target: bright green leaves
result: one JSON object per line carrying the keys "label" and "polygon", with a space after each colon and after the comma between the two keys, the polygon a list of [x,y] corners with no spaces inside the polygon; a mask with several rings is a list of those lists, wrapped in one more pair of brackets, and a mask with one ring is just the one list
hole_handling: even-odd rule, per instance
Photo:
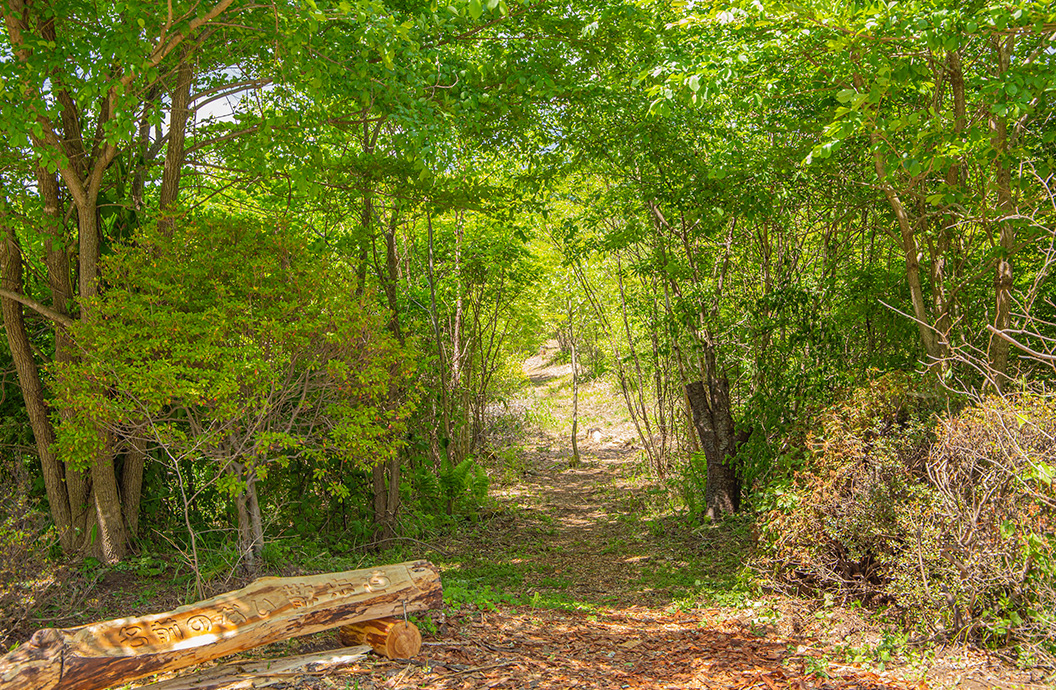
{"label": "bright green leaves", "polygon": [[[230,461],[233,447],[242,461],[262,469],[268,463],[286,464],[290,455],[313,451],[319,460],[368,465],[398,448],[414,399],[401,394],[413,369],[413,357],[388,336],[383,317],[350,296],[355,290],[345,272],[307,254],[303,242],[284,229],[233,220],[182,222],[169,238],[147,230],[134,246],[112,255],[103,272],[111,290],[91,306],[99,320],[78,323],[74,334],[84,355],[80,361],[62,364],[57,373],[59,396],[75,416],[107,428],[143,434],[168,448],[176,456],[189,452],[221,462]],[[97,450],[77,429],[92,427],[75,421],[61,425],[60,445],[66,458],[88,461]]]}
{"label": "bright green leaves", "polygon": [[483,13],[483,9],[480,0],[470,0],[468,7],[468,11],[470,16],[474,19],[479,19]]}

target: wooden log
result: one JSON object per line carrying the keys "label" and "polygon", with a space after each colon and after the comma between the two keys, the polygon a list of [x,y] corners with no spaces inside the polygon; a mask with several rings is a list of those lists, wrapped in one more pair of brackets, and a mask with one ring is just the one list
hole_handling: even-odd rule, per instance
{"label": "wooden log", "polygon": [[426,560],[347,572],[288,578],[260,578],[244,588],[164,613],[114,620],[67,629],[37,630],[27,644],[0,659],[0,690],[100,690],[152,674],[184,668],[266,644],[366,620],[441,607],[442,593],[438,570]]}
{"label": "wooden log", "polygon": [[308,675],[319,675],[339,670],[359,661],[372,650],[367,644],[354,647],[270,660],[232,662],[197,672],[193,672],[176,678],[142,686],[137,690],[256,690],[276,685],[294,685],[300,677]]}
{"label": "wooden log", "polygon": [[345,646],[368,645],[376,652],[391,659],[408,659],[418,655],[422,645],[421,635],[417,627],[412,623],[389,617],[342,626],[339,630],[339,638]]}

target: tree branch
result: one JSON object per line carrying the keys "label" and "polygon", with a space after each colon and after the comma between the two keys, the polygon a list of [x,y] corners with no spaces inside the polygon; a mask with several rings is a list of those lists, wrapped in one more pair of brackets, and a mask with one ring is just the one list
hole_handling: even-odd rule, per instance
{"label": "tree branch", "polygon": [[68,329],[72,327],[74,320],[70,317],[59,312],[31,298],[16,292],[2,288],[0,288],[0,297],[11,299],[20,303],[30,308],[49,319],[63,326]]}

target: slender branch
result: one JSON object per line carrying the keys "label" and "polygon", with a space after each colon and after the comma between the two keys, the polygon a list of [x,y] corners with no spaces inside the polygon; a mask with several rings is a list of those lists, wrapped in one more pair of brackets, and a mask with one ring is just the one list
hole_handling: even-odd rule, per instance
{"label": "slender branch", "polygon": [[1019,342],[1003,331],[998,329],[988,323],[986,327],[988,331],[1037,359],[1052,363],[1056,366],[1056,355],[1042,353],[1038,352]]}
{"label": "slender branch", "polygon": [[74,320],[70,317],[59,312],[33,299],[21,294],[4,288],[0,288],[0,297],[11,299],[20,303],[68,329],[72,327]]}

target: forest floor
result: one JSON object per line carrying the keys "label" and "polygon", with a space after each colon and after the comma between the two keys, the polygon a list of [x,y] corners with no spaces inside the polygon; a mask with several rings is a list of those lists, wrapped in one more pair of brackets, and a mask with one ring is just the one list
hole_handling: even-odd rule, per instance
{"label": "forest floor", "polygon": [[528,399],[528,442],[505,458],[493,490],[497,509],[477,530],[466,530],[436,546],[461,555],[458,564],[443,575],[449,611],[421,621],[426,640],[422,655],[410,662],[376,658],[349,675],[313,682],[312,688],[534,689],[583,688],[760,688],[1050,688],[1036,675],[1011,668],[983,652],[961,647],[915,648],[862,610],[762,593],[747,563],[754,544],[746,522],[701,528],[673,509],[671,487],[655,480],[636,443],[636,434],[618,394],[600,380],[581,387],[579,401],[581,465],[571,467],[571,366],[552,362],[553,345],[524,363],[532,388]]}
{"label": "forest floor", "polygon": [[[446,609],[415,618],[425,638],[422,653],[411,661],[393,661],[374,655],[340,672],[285,680],[271,687],[314,690],[534,688],[695,688],[772,690],[776,688],[1050,688],[1039,674],[1010,667],[991,654],[959,646],[915,646],[894,626],[886,626],[876,613],[819,600],[797,599],[769,593],[751,566],[754,545],[750,520],[734,520],[713,526],[697,525],[681,508],[675,481],[659,481],[645,459],[619,393],[601,379],[582,385],[579,395],[580,465],[571,467],[571,367],[557,359],[553,344],[525,363],[528,391],[499,414],[515,420],[506,443],[493,447],[491,505],[478,521],[399,553],[380,555],[387,562],[426,557],[441,566]],[[180,592],[118,570],[81,589],[74,579],[51,595],[51,610],[76,612],[62,620],[23,616],[19,630],[6,630],[9,639],[23,639],[40,624],[67,626],[107,617],[166,610],[182,603]],[[253,650],[251,658],[279,657],[340,647],[333,630]]]}

